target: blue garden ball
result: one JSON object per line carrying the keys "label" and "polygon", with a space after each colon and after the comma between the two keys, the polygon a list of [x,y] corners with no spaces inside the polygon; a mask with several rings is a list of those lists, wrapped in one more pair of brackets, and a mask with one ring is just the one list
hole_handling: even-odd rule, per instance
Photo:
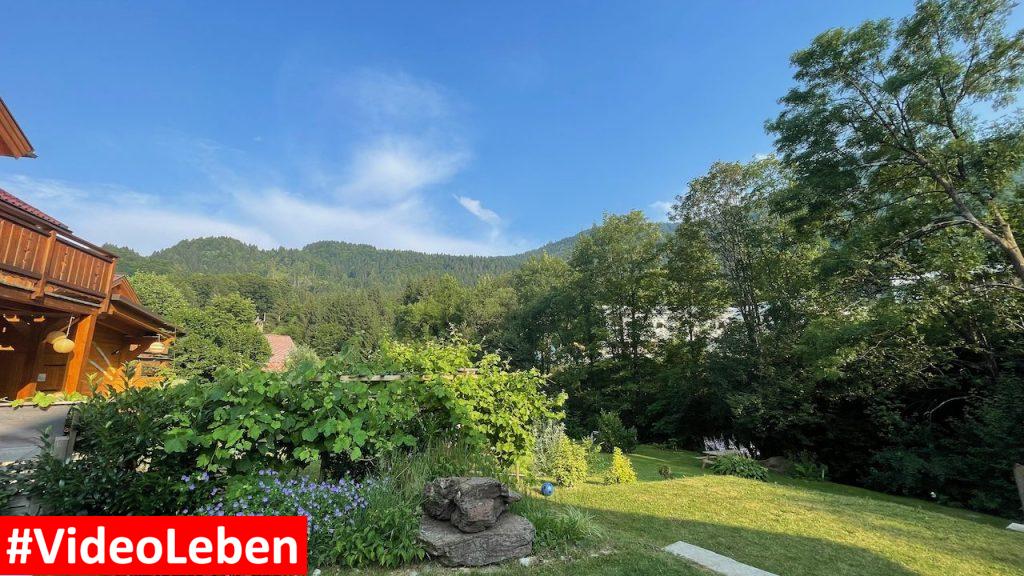
{"label": "blue garden ball", "polygon": [[552,495],[554,491],[554,485],[549,482],[545,482],[541,487],[541,491],[542,495],[546,497]]}

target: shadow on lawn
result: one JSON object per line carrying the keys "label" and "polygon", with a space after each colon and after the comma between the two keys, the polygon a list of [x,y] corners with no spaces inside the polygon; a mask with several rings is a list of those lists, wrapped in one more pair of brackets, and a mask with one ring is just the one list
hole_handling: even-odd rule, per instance
{"label": "shadow on lawn", "polygon": [[869,500],[882,504],[888,504],[906,507],[914,510],[932,513],[956,519],[1001,528],[1010,521],[999,517],[965,509],[948,506],[909,496],[902,496],[880,492],[857,486],[832,482],[821,482],[795,479],[783,476],[769,479],[780,486],[793,487],[808,491],[835,496]]}
{"label": "shadow on lawn", "polygon": [[[782,534],[740,527],[596,509],[576,506],[580,509],[593,514],[604,530],[610,546],[614,548],[621,543],[649,546],[654,551],[680,540],[724,555],[746,564],[783,576],[819,576],[826,574],[833,576],[915,576],[919,574],[893,562],[869,550],[816,538]],[[665,562],[689,562],[664,553]],[[551,502],[556,507],[564,504]]]}

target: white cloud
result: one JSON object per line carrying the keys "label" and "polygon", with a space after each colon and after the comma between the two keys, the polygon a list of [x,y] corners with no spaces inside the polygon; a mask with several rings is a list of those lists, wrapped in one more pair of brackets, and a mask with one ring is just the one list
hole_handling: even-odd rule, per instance
{"label": "white cloud", "polygon": [[429,206],[420,199],[414,198],[377,207],[360,207],[309,200],[279,189],[270,189],[247,196],[242,204],[246,213],[246,217],[277,238],[289,238],[289,245],[302,245],[324,239],[342,239],[349,242],[370,244],[379,248],[406,249],[434,253],[494,255],[514,252],[518,247],[493,237],[481,240],[445,233],[430,224],[436,219]]}
{"label": "white cloud", "polygon": [[438,85],[405,74],[364,71],[339,84],[330,104],[337,108],[323,114],[325,134],[339,117],[359,128],[343,141],[307,139],[300,158],[269,166],[237,148],[176,133],[161,142],[169,160],[183,166],[192,180],[175,190],[144,191],[106,183],[90,184],[22,176],[0,177],[0,185],[65,222],[77,233],[93,242],[123,244],[145,253],[169,246],[181,240],[206,236],[229,236],[264,248],[299,247],[314,241],[331,240],[370,244],[378,247],[440,253],[493,255],[513,253],[524,247],[501,234],[502,219],[476,199],[458,196],[458,202],[491,229],[486,232],[449,228],[471,216],[441,208],[437,189],[452,182],[471,163],[472,151],[461,139],[450,96]]}
{"label": "white cloud", "polygon": [[362,147],[354,153],[347,176],[337,190],[340,197],[351,200],[383,201],[404,199],[424,188],[447,181],[460,171],[468,162],[468,153],[456,150],[438,149],[408,138],[390,137]]}
{"label": "white cloud", "polygon": [[173,245],[181,240],[209,236],[227,236],[267,249],[280,246],[299,247],[315,241],[332,240],[369,244],[380,248],[403,249],[434,253],[492,255],[515,253],[524,247],[492,234],[483,239],[448,233],[433,224],[439,220],[425,200],[417,196],[375,206],[357,206],[338,202],[309,199],[280,188],[221,190],[225,200],[218,214],[205,214],[198,211],[178,210],[165,205],[155,196],[108,185],[78,186],[68,182],[17,175],[0,179],[1,187],[66,223],[76,234],[93,242],[128,246],[144,254]]}
{"label": "white cloud", "polygon": [[666,221],[674,203],[673,201],[656,201],[649,204],[650,211],[649,212],[649,217],[656,221]]}
{"label": "white cloud", "polygon": [[159,198],[121,187],[109,185],[77,186],[67,182],[51,179],[38,179],[22,175],[0,178],[0,187],[65,223],[79,236],[95,243],[111,243],[129,247],[145,253],[171,245],[183,239],[207,236],[230,236],[245,242],[268,247],[275,244],[270,237],[258,229],[200,213],[174,210],[162,205]]}
{"label": "white cloud", "polygon": [[450,95],[438,84],[412,76],[404,72],[367,69],[342,80],[336,86],[336,94],[348,99],[354,104],[358,112],[372,122],[394,123],[400,121],[409,121],[418,122],[445,119],[451,115],[452,104]]}
{"label": "white cloud", "polygon": [[498,214],[492,210],[484,207],[480,201],[472,198],[456,195],[455,197],[461,206],[480,220],[495,228],[500,226],[502,222]]}

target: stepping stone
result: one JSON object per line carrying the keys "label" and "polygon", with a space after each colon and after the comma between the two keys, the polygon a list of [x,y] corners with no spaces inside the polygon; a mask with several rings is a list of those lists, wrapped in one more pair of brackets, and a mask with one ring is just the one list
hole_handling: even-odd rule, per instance
{"label": "stepping stone", "polygon": [[714,572],[727,576],[778,576],[772,573],[747,565],[709,550],[680,541],[663,548],[664,550],[672,554],[691,561]]}
{"label": "stepping stone", "polygon": [[1024,524],[1016,523],[1012,523],[1007,526],[1008,530],[1020,532],[1024,532]]}

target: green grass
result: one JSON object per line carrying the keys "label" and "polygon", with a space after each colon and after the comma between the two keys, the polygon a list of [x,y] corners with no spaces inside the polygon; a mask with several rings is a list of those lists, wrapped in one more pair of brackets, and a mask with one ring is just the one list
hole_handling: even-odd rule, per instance
{"label": "green grass", "polygon": [[[911,499],[895,497],[838,484],[796,480],[772,474],[768,483],[702,473],[694,453],[670,451],[644,446],[630,456],[641,482],[635,484],[608,486],[601,484],[602,467],[597,468],[588,482],[573,488],[558,488],[547,504],[553,506],[573,506],[592,514],[601,528],[602,539],[574,550],[540,553],[541,563],[530,566],[507,565],[492,574],[503,575],[575,575],[652,574],[708,576],[708,572],[661,551],[662,547],[680,539],[782,576],[881,576],[1024,575],[1024,534],[1005,531],[1006,520]],[[667,463],[677,478],[662,481],[657,468]],[[420,574],[441,573],[445,570],[418,567]]]}

